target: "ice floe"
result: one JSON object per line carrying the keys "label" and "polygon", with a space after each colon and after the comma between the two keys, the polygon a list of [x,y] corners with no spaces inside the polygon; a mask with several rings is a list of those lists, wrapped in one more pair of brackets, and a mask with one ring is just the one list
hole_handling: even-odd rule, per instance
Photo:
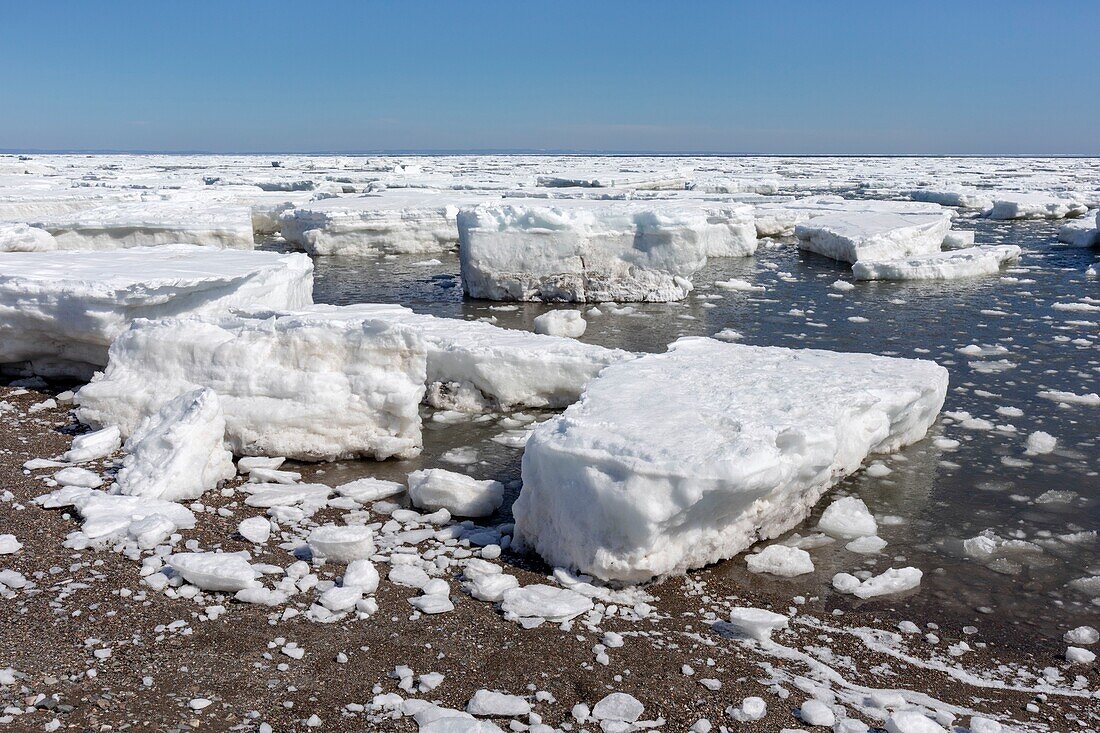
{"label": "ice floe", "polygon": [[[708,339],[689,338],[673,343],[668,352],[610,367],[590,383],[579,403],[535,429],[523,456],[523,489],[514,509],[517,537],[555,565],[573,567],[603,579],[635,581],[686,570],[735,555],[760,539],[775,537],[801,521],[824,492],[843,476],[855,471],[870,453],[889,452],[922,438],[941,408],[947,388],[947,371],[931,362],[819,351],[732,345]],[[662,415],[659,425],[646,416]],[[640,390],[649,396],[637,401]]]}

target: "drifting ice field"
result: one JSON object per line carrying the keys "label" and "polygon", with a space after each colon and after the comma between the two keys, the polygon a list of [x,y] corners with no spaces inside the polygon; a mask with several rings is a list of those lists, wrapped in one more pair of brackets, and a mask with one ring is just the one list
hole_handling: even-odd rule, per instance
{"label": "drifting ice field", "polygon": [[[485,689],[456,702],[457,669],[488,649],[508,659],[488,686],[522,694],[512,667],[561,667],[572,686],[626,688],[663,675],[678,700],[705,706],[714,722],[766,720],[776,730],[830,720],[829,700],[892,731],[951,730],[951,722],[886,712],[907,704],[969,720],[969,705],[1011,683],[1058,699],[1088,696],[1087,653],[1067,652],[1063,632],[1094,620],[1100,593],[1097,358],[1100,300],[1092,231],[1100,198],[1100,162],[1094,160],[698,158],[447,157],[282,159],[120,156],[110,159],[0,160],[0,240],[17,249],[49,249],[52,236],[127,247],[131,235],[96,228],[149,189],[172,210],[234,210],[231,240],[248,246],[240,221],[250,213],[257,253],[220,251],[213,221],[196,222],[204,258],[312,253],[314,309],[248,292],[235,314],[152,312],[179,319],[136,324],[114,343],[119,358],[74,400],[89,423],[122,427],[73,441],[69,396],[23,408],[27,395],[8,386],[0,417],[65,445],[32,457],[63,459],[8,467],[21,492],[16,522],[50,507],[58,569],[87,547],[92,561],[119,541],[129,563],[110,600],[142,622],[145,607],[190,618],[197,636],[255,621],[255,641],[294,680],[331,681],[331,664],[405,698],[435,696],[500,724],[536,708],[553,725],[587,716],[587,729],[636,730],[668,702],[599,693],[579,712]],[[1005,628],[1027,656],[1037,635],[1055,652],[1006,671],[993,660],[978,679],[957,675],[940,691],[895,676],[901,634],[946,669],[1006,640],[988,632]],[[46,570],[0,526],[0,595],[24,603],[9,565]],[[459,246],[458,211],[483,210],[491,237],[475,272]],[[325,718],[384,725],[404,715],[385,693],[361,711],[337,706]],[[362,675],[363,659],[394,654],[394,633],[418,648],[417,674],[394,663]],[[858,662],[874,683],[954,696],[949,710],[915,694],[844,686]],[[212,485],[233,472],[224,449],[202,458],[172,445],[214,445],[224,424],[229,448],[244,458],[229,488]],[[486,289],[517,283],[514,302],[471,299],[463,294],[463,263]],[[762,673],[795,697],[749,698],[738,683]],[[528,290],[557,287],[563,273],[579,283],[565,303],[522,300]],[[81,287],[74,302],[107,312],[113,337],[132,320]],[[156,245],[189,222],[167,217],[133,229]],[[627,583],[687,571],[653,586],[604,587],[548,561]],[[539,271],[546,249],[572,243],[570,271]],[[840,633],[882,653],[883,667],[847,655]],[[711,671],[705,660],[731,651],[749,666]],[[532,212],[613,210],[640,214],[548,218]],[[451,722],[425,706],[421,729],[450,730]],[[638,283],[656,282],[672,302],[646,302]],[[706,369],[665,349],[685,336],[677,351],[699,347]],[[513,213],[528,244],[521,253],[508,249]],[[662,665],[681,644],[695,669]],[[82,224],[69,234],[32,225],[65,219]],[[116,475],[109,457],[126,438],[128,457]],[[557,445],[552,432],[574,416],[579,427]],[[106,339],[99,334],[91,364],[102,367]],[[299,705],[289,729],[314,726]],[[450,644],[467,644],[467,655],[438,656]],[[23,282],[0,308],[36,289]],[[145,297],[140,283],[128,281],[121,294]],[[733,598],[781,612],[730,607]],[[844,626],[857,613],[873,630]],[[513,553],[516,539],[543,553]],[[27,451],[21,432],[5,448]],[[994,711],[1016,718],[1023,704]]]}

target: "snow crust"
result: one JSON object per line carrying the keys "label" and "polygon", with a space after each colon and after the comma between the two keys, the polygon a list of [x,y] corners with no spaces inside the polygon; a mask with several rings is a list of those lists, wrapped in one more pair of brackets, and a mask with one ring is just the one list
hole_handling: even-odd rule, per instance
{"label": "snow crust", "polygon": [[514,507],[517,538],[554,565],[574,568],[605,580],[641,581],[729,558],[759,540],[774,537],[799,523],[828,488],[857,469],[868,454],[889,452],[922,438],[943,405],[948,381],[947,371],[932,362],[854,354],[738,345],[690,337],[675,342],[667,352],[607,368],[563,415],[536,427],[523,456],[523,489]]}

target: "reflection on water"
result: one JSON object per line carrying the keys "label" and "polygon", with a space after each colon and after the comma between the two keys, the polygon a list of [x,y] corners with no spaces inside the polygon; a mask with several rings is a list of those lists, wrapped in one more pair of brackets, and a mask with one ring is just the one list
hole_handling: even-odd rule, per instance
{"label": "reflection on water", "polygon": [[[857,473],[833,492],[860,495],[878,517],[892,516],[879,533],[890,543],[880,556],[862,556],[846,551],[840,542],[811,551],[818,572],[790,580],[752,578],[739,558],[724,564],[720,571],[747,585],[763,582],[788,584],[792,594],[829,594],[829,581],[835,572],[913,564],[927,573],[915,605],[993,608],[1040,628],[1087,620],[1098,611],[1085,592],[1067,586],[1067,581],[1100,572],[1096,538],[1082,535],[1100,525],[1100,477],[1097,464],[1100,409],[1086,406],[1065,407],[1037,395],[1041,391],[1097,392],[1099,313],[1056,310],[1051,304],[1100,296],[1100,285],[1083,274],[1097,253],[1055,244],[1056,224],[960,221],[957,227],[976,229],[978,243],[1014,243],[1026,250],[1020,264],[996,276],[946,283],[860,283],[853,291],[832,288],[834,280],[851,280],[848,265],[800,251],[789,241],[764,240],[756,257],[712,260],[695,278],[696,292],[681,304],[632,304],[629,312],[589,315],[585,342],[655,353],[680,336],[711,335],[727,327],[741,333],[742,343],[864,352],[933,359],[951,370],[951,385],[944,413],[964,411],[995,424],[992,430],[968,429],[943,416],[927,440],[883,460],[893,471],[880,479]],[[500,326],[531,330],[534,317],[557,305],[496,303],[463,299],[455,255],[316,259],[315,300],[322,303],[391,302],[440,316],[490,319]],[[480,416],[455,424],[439,423],[425,410],[425,453],[413,462],[342,462],[323,467],[328,484],[363,475],[400,480],[415,468],[439,466],[516,484],[521,451],[490,440],[511,426],[506,416]],[[983,560],[966,559],[961,542],[986,530],[1032,543],[1038,548]],[[1054,455],[1024,456],[1025,436],[1042,429],[1059,439]],[[741,278],[766,286],[764,292],[729,292],[713,288],[714,281]],[[966,356],[956,350],[969,344],[1004,347],[984,356]],[[961,442],[956,450],[940,450],[931,441],[938,434]],[[813,518],[797,532],[812,532]]]}

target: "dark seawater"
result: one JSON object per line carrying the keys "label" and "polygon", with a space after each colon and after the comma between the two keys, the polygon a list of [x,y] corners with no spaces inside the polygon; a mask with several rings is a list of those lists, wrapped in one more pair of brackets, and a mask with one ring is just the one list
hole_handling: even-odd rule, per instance
{"label": "dark seawater", "polygon": [[[1082,393],[1100,391],[1100,312],[1057,311],[1051,304],[1100,297],[1100,282],[1083,274],[1099,253],[1056,244],[1057,224],[958,219],[955,228],[976,228],[978,243],[1013,243],[1025,249],[1020,264],[993,276],[950,282],[857,284],[853,291],[829,287],[835,280],[852,280],[848,265],[797,250],[792,241],[763,240],[755,258],[713,259],[695,279],[696,292],[679,304],[632,304],[633,314],[590,316],[583,341],[642,352],[659,352],[680,336],[711,335],[728,327],[742,333],[740,343],[863,352],[932,359],[950,369],[951,384],[944,412],[964,411],[995,424],[994,430],[965,429],[943,414],[926,439],[882,460],[893,472],[879,479],[862,472],[842,482],[820,503],[814,516],[794,532],[810,534],[821,510],[837,495],[860,496],[880,520],[880,535],[890,543],[878,556],[846,552],[842,541],[810,550],[817,572],[792,579],[752,576],[738,557],[719,566],[735,583],[780,583],[793,595],[819,596],[831,593],[832,574],[913,565],[926,572],[920,591],[907,604],[934,615],[943,606],[964,613],[989,609],[1046,634],[1075,623],[1097,623],[1100,606],[1086,591],[1068,585],[1072,580],[1100,573],[1100,542],[1093,536],[1064,537],[1100,529],[1100,406],[1063,406],[1037,395],[1045,389]],[[321,303],[392,302],[423,313],[459,318],[492,318],[498,326],[531,330],[534,317],[557,305],[496,303],[463,299],[455,255],[315,259],[315,300]],[[507,416],[478,417],[458,424],[440,424],[425,410],[425,454],[408,462],[343,462],[324,467],[329,484],[364,475],[400,480],[415,468],[438,466],[513,483],[511,495],[518,489],[520,450],[490,441],[508,427]],[[1034,542],[1039,550],[1014,550],[984,560],[966,558],[961,542],[989,529],[1002,538]],[[1040,429],[1059,439],[1054,454],[1024,456],[1025,437]],[[713,288],[714,281],[740,278],[766,287],[764,292],[731,292]],[[440,460],[446,452],[465,447],[476,449],[476,463],[461,465]],[[1005,347],[1008,352],[981,357],[965,356],[956,350],[971,344]],[[937,435],[958,440],[958,449],[943,451],[932,444]],[[1022,417],[998,415],[997,407],[1019,408]]]}

